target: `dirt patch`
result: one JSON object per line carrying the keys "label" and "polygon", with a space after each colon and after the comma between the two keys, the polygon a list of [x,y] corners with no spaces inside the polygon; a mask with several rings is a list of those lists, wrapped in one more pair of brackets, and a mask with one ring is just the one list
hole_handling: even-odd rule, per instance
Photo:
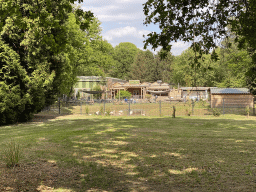
{"label": "dirt patch", "polygon": [[33,120],[32,118],[31,122],[43,122],[58,118],[58,115],[43,115],[35,114]]}
{"label": "dirt patch", "polygon": [[33,161],[29,163],[25,163],[13,168],[7,168],[4,164],[0,164],[0,191],[11,191],[15,192],[26,191],[54,191],[54,189],[62,189],[62,191],[79,191],[81,188],[80,174],[79,168],[75,167],[69,168],[62,168],[58,166],[55,162],[42,159],[38,159],[40,160]]}
{"label": "dirt patch", "polygon": [[47,115],[35,114],[33,120],[32,118],[31,122],[43,122],[55,120],[64,119],[84,119],[87,117],[84,115]]}

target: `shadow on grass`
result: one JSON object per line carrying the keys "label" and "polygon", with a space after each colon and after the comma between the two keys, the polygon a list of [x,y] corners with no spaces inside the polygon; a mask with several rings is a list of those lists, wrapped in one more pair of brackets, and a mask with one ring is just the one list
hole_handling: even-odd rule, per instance
{"label": "shadow on grass", "polygon": [[37,147],[32,155],[36,160],[25,163],[19,168],[15,168],[13,172],[13,182],[6,183],[2,186],[9,187],[17,191],[26,189],[20,187],[30,187],[31,191],[44,190],[54,191],[54,189],[76,191],[174,191],[213,191],[220,190],[237,191],[242,190],[249,191],[256,187],[255,182],[253,182],[255,165],[254,161],[256,157],[253,150],[256,146],[255,141],[256,132],[255,125],[256,120],[240,119],[236,120],[217,118],[208,119],[180,118],[112,118],[103,118],[71,119],[45,122],[42,126],[30,130],[27,134],[36,138]]}

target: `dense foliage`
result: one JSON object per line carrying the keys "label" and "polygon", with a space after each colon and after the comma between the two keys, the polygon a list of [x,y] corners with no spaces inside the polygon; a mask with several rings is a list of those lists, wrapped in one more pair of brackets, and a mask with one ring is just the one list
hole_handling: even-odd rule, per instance
{"label": "dense foliage", "polygon": [[[73,69],[70,73],[70,68],[74,67],[73,62],[77,60],[71,57],[76,55],[75,51],[81,47],[76,45],[72,36],[74,30],[85,30],[89,25],[92,15],[90,12],[84,12],[80,9],[73,9],[72,4],[73,0],[52,1],[46,0],[42,0],[38,1],[34,0],[0,0],[0,125],[20,121],[25,121],[31,118],[32,114],[39,111],[47,105],[53,103],[57,96],[63,93],[67,93],[67,86],[62,86],[66,83],[70,84],[70,80],[66,81],[68,77],[72,79]],[[72,29],[67,22],[73,22],[76,29]],[[69,14],[73,12],[74,18]]]}
{"label": "dense foliage", "polygon": [[127,42],[122,42],[114,48],[114,54],[113,58],[115,59],[116,63],[112,71],[111,75],[114,77],[115,77],[128,80],[129,78],[129,73],[131,69],[131,65],[132,65],[139,50],[134,44]]}
{"label": "dense foliage", "polygon": [[171,48],[171,42],[179,40],[189,42],[197,39],[197,41],[204,50],[206,54],[209,53],[210,49],[219,45],[217,39],[220,39],[227,35],[226,27],[230,24],[233,31],[237,31],[238,35],[248,36],[248,32],[252,29],[249,25],[253,24],[255,12],[255,0],[250,1],[236,0],[229,0],[231,1],[221,0],[217,1],[213,0],[182,0],[178,1],[172,0],[167,1],[157,0],[148,0],[144,5],[144,13],[146,17],[144,24],[148,25],[152,23],[158,24],[161,31],[158,35],[156,32],[148,33],[148,38],[145,42],[145,46],[151,44],[155,48],[161,46],[166,50]]}
{"label": "dense foliage", "polygon": [[136,56],[135,57],[134,61],[131,65],[129,76],[129,79],[138,80],[142,81],[140,82],[151,81],[149,80],[150,72],[151,68],[149,67],[152,63],[154,66],[155,60],[154,62],[154,57],[153,53],[148,50],[146,51],[139,50]]}
{"label": "dense foliage", "polygon": [[[250,69],[252,60],[246,49],[238,49],[238,43],[234,43],[234,38],[231,38],[225,39],[221,42],[221,47],[217,48],[215,51],[219,59],[215,61],[211,59],[211,54],[202,54],[202,58],[198,60],[198,64],[194,65],[195,54],[192,48],[187,49],[180,56],[174,56],[169,52],[162,50],[155,55],[151,52],[149,50],[145,51],[140,50],[135,57],[134,63],[131,66],[129,74],[130,74],[129,78],[139,80],[142,82],[154,82],[158,80],[177,86],[178,84],[181,86],[197,86],[220,87],[247,87],[247,77],[246,75]],[[166,52],[166,56],[164,59],[160,57],[163,52]]]}
{"label": "dense foliage", "polygon": [[130,99],[132,95],[129,91],[120,90],[122,91],[118,92],[117,98],[121,97],[119,98],[122,99],[126,99],[124,98],[129,99]]}
{"label": "dense foliage", "polygon": [[[247,86],[256,91],[256,38],[256,11],[256,0],[232,0],[228,1],[224,0],[220,0],[216,1],[212,0],[182,0],[178,1],[174,0],[165,1],[159,0],[148,0],[144,5],[144,13],[146,17],[144,24],[148,25],[152,23],[159,25],[161,31],[158,35],[156,32],[149,33],[145,42],[145,49],[150,43],[155,50],[158,46],[162,46],[164,50],[171,50],[171,42],[176,42],[179,40],[187,42],[193,42],[191,46],[195,54],[194,58],[191,60],[191,64],[195,69],[201,64],[200,60],[203,59],[203,54],[209,54],[211,51],[211,58],[217,61],[218,59],[215,49],[220,45],[220,41],[230,36],[230,31],[236,34],[235,42],[239,42],[239,48],[246,48],[252,59],[250,66],[246,68],[246,72],[242,70],[243,74],[247,74],[245,78]],[[238,56],[231,57],[229,61],[225,60],[226,66],[234,65],[234,57],[239,57],[239,59],[235,61],[235,66],[239,74],[241,68],[236,66],[241,66],[237,61],[245,61],[247,56],[245,52],[240,52]],[[229,85],[227,77],[226,82],[222,85]],[[230,70],[233,72],[228,71],[228,76],[235,71]],[[240,81],[237,86],[242,85]],[[232,82],[229,86],[233,86]]]}
{"label": "dense foliage", "polygon": [[105,40],[103,40],[101,33],[102,29],[100,28],[101,23],[96,17],[92,19],[94,20],[90,23],[89,27],[86,31],[86,35],[85,36],[88,41],[87,44],[87,48],[84,52],[87,57],[83,64],[79,68],[79,70],[78,75],[83,76],[104,76],[109,75],[109,74],[115,65],[115,60],[113,59],[114,49],[110,43],[109,43]]}

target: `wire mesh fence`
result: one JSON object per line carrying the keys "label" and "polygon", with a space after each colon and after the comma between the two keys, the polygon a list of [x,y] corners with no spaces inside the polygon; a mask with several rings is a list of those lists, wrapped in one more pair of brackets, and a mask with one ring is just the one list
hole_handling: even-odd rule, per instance
{"label": "wire mesh fence", "polygon": [[228,114],[247,115],[255,115],[255,111],[254,107],[252,107],[241,105],[233,104],[225,102],[217,108],[211,108],[210,102],[201,100],[201,101],[188,100],[184,102],[174,101],[167,102],[159,101],[151,103],[149,102],[140,103],[136,103],[131,101],[114,101],[104,100],[96,102],[86,101],[81,101],[78,100],[74,101],[58,101],[53,105],[46,108],[41,113],[48,114],[59,114],[64,115],[68,114],[87,115],[91,116],[92,115],[117,116],[200,116],[215,115],[215,116]]}

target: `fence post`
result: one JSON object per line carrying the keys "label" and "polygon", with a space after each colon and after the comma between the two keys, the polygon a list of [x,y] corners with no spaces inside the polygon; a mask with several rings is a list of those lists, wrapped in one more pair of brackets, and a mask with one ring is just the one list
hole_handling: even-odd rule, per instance
{"label": "fence post", "polygon": [[103,110],[105,116],[105,100],[102,102],[104,102],[103,105],[104,105]]}
{"label": "fence post", "polygon": [[59,115],[60,113],[60,98],[58,98],[59,102]]}
{"label": "fence post", "polygon": [[80,101],[80,112],[82,116],[82,101]]}
{"label": "fence post", "polygon": [[195,102],[196,101],[192,100],[192,115],[194,115],[194,108]]}
{"label": "fence post", "polygon": [[159,112],[161,118],[161,99],[159,102]]}
{"label": "fence post", "polygon": [[175,106],[173,104],[173,112],[172,117],[175,118],[175,114],[176,110]]}
{"label": "fence post", "polygon": [[224,97],[223,100],[223,116],[225,114],[224,109]]}
{"label": "fence post", "polygon": [[128,115],[130,115],[130,101],[128,102],[129,106],[128,111]]}

